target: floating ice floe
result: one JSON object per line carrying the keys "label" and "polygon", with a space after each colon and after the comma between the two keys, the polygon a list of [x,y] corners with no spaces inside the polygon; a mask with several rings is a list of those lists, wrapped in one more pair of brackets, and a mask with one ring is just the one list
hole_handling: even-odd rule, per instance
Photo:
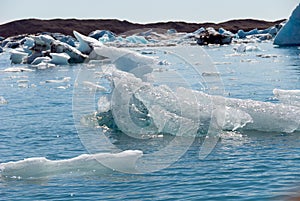
{"label": "floating ice floe", "polygon": [[83,35],[76,31],[73,31],[74,36],[75,36],[79,43],[78,47],[77,48],[79,51],[85,54],[89,54],[93,49],[92,47],[94,46],[101,45],[101,43],[97,40],[93,38]]}
{"label": "floating ice floe", "polygon": [[23,67],[25,68],[19,67],[12,67],[4,69],[4,72],[33,72],[34,70],[27,68]]}
{"label": "floating ice floe", "polygon": [[283,46],[293,46],[300,45],[300,3],[294,10],[292,13],[292,14],[287,22],[281,29],[276,36],[274,40],[274,44],[276,45]]}
{"label": "floating ice floe", "polygon": [[33,158],[29,158],[22,160],[13,162],[1,163],[0,166],[0,176],[3,178],[30,179],[34,179],[59,175],[67,175],[71,174],[82,175],[100,175],[114,170],[118,170],[124,172],[136,172],[135,165],[136,167],[136,161],[143,155],[142,151],[134,150],[129,150],[114,154],[110,153],[85,154],[78,156],[74,158],[61,160],[50,160],[43,157]]}
{"label": "floating ice floe", "polygon": [[29,56],[27,55],[29,54],[25,52],[21,49],[14,49],[10,51],[11,57],[10,55],[10,60],[11,58],[12,63],[19,64],[23,62],[25,57]]}
{"label": "floating ice floe", "polygon": [[[181,124],[185,127],[196,128],[196,131],[200,133],[208,129],[209,126],[213,125],[224,130],[255,130],[269,132],[285,132],[289,133],[300,130],[300,108],[293,105],[277,104],[266,102],[228,98],[217,96],[209,95],[202,92],[179,87],[175,91],[164,85],[154,86],[149,83],[143,81],[130,73],[115,70],[112,74],[113,86],[117,87],[117,91],[112,98],[112,114],[116,113],[117,120],[110,116],[120,130],[124,132],[138,133],[142,131],[143,133],[150,134],[162,132],[174,135],[194,135],[197,133],[179,133]],[[125,105],[122,102],[128,103],[128,108],[118,108],[117,105]],[[102,103],[108,106],[111,104],[105,102],[106,99],[101,99]],[[118,117],[127,117],[131,119],[130,121],[123,119],[118,119]],[[144,129],[135,125],[147,125]],[[136,120],[134,125],[129,122]],[[131,103],[129,97],[134,97]]]}
{"label": "floating ice floe", "polygon": [[30,63],[33,65],[37,65],[41,63],[50,63],[51,59],[50,57],[38,57],[34,59],[33,62]]}
{"label": "floating ice floe", "polygon": [[243,43],[242,43],[238,45],[233,48],[236,52],[241,53],[248,52],[257,51],[261,51],[261,50],[258,46],[248,45],[247,45]]}
{"label": "floating ice floe", "polygon": [[60,83],[69,82],[71,79],[71,77],[63,77],[65,78],[58,80],[60,79],[56,80],[47,80],[44,82],[49,83]]}
{"label": "floating ice floe", "polygon": [[68,59],[69,61],[70,57],[67,53],[50,53],[50,56],[53,58],[49,61],[52,63],[56,65],[65,65],[69,64]]}
{"label": "floating ice floe", "polygon": [[23,45],[24,49],[28,51],[25,52],[29,53],[31,48],[33,48],[35,45],[35,40],[33,38],[27,37],[26,36],[25,41]]}
{"label": "floating ice floe", "polygon": [[112,41],[115,40],[116,36],[117,35],[112,32],[108,30],[96,30],[92,32],[88,35],[88,36],[100,41],[102,40],[100,39],[104,37],[108,39],[108,41]]}
{"label": "floating ice floe", "polygon": [[274,96],[281,102],[285,104],[292,105],[300,107],[300,90],[290,90],[274,89],[273,92]]}
{"label": "floating ice floe", "polygon": [[126,37],[126,38],[125,40],[130,43],[139,44],[148,44],[149,42],[142,36],[137,36],[134,35],[130,36]]}
{"label": "floating ice floe", "polygon": [[2,96],[0,96],[0,105],[3,105],[8,103],[8,101]]}

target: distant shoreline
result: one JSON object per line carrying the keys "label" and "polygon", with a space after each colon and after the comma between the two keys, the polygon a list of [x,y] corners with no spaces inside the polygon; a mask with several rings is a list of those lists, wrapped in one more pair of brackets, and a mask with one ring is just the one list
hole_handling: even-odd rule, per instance
{"label": "distant shoreline", "polygon": [[138,29],[161,29],[165,30],[170,29],[174,29],[180,32],[192,32],[202,27],[212,27],[216,29],[223,28],[234,33],[241,29],[248,31],[256,28],[259,29],[265,29],[280,23],[284,21],[285,19],[274,21],[273,22],[261,20],[249,19],[244,19],[230,20],[225,22],[219,23],[198,23],[176,22],[171,21],[169,22],[162,22],[143,24],[135,23],[113,19],[53,19],[49,20],[31,19],[25,19],[23,20],[18,20],[7,23],[0,25],[0,36],[7,38],[7,37],[19,35],[24,34],[34,34],[38,33],[45,32],[61,33],[67,35],[73,35],[71,31],[75,30],[86,35],[95,30],[109,30],[117,34],[120,34]]}

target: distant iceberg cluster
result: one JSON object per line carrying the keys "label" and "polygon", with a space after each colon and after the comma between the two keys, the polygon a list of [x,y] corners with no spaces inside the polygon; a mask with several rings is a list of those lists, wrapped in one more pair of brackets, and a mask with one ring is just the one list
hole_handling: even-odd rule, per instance
{"label": "distant iceberg cluster", "polygon": [[260,42],[266,40],[271,40],[277,33],[280,30],[281,24],[264,30],[259,30],[255,29],[247,32],[240,30],[235,34],[222,28],[216,31],[213,27],[205,28],[202,27],[191,33],[178,33],[175,29],[163,30],[136,30],[129,33],[118,35],[108,30],[96,30],[85,36],[75,31],[73,32],[75,37],[58,33],[48,33],[48,32],[30,35],[28,34],[9,37],[0,39],[0,53],[4,51],[11,53],[11,63],[20,64],[29,64],[40,69],[52,67],[56,65],[66,65],[72,63],[80,63],[87,62],[91,60],[100,60],[105,58],[105,54],[103,57],[93,55],[93,51],[96,47],[100,47],[104,49],[119,47],[150,47],[165,46],[188,45],[203,45],[216,44],[221,45],[233,43],[250,42]]}

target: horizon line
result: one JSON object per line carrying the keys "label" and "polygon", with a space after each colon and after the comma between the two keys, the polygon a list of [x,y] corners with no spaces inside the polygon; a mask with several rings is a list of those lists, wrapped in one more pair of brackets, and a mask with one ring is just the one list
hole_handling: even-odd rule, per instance
{"label": "horizon line", "polygon": [[127,22],[134,24],[139,24],[144,25],[162,23],[172,23],[170,22],[178,23],[197,24],[220,24],[232,21],[249,20],[253,20],[269,22],[275,22],[279,21],[288,20],[284,18],[283,19],[269,20],[264,19],[252,18],[246,17],[248,18],[233,18],[222,21],[217,22],[211,21],[200,21],[198,22],[194,21],[174,20],[170,20],[151,22],[136,22],[130,21],[126,19],[112,18],[78,18],[74,17],[66,18],[57,17],[53,18],[43,18],[30,17],[26,18],[15,19],[8,21],[4,22],[0,22],[1,23],[0,26],[3,25],[14,22],[18,21],[29,20],[43,20],[47,21],[56,20],[78,20],[82,21],[87,20],[113,20]]}

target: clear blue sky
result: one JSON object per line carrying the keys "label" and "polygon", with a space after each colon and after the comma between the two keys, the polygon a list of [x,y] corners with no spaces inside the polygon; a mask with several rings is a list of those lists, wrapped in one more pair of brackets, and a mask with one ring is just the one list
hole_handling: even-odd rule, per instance
{"label": "clear blue sky", "polygon": [[289,17],[292,11],[300,2],[300,0],[178,0],[104,0],[51,0],[47,1],[39,0],[0,0],[0,6],[1,10],[0,15],[0,24],[19,19],[30,18],[39,18],[43,19],[60,18],[72,18],[85,19],[90,18],[117,19],[126,20],[139,23],[145,23],[163,21],[209,22],[221,22],[233,19],[251,18],[256,19],[262,19],[272,21]]}

